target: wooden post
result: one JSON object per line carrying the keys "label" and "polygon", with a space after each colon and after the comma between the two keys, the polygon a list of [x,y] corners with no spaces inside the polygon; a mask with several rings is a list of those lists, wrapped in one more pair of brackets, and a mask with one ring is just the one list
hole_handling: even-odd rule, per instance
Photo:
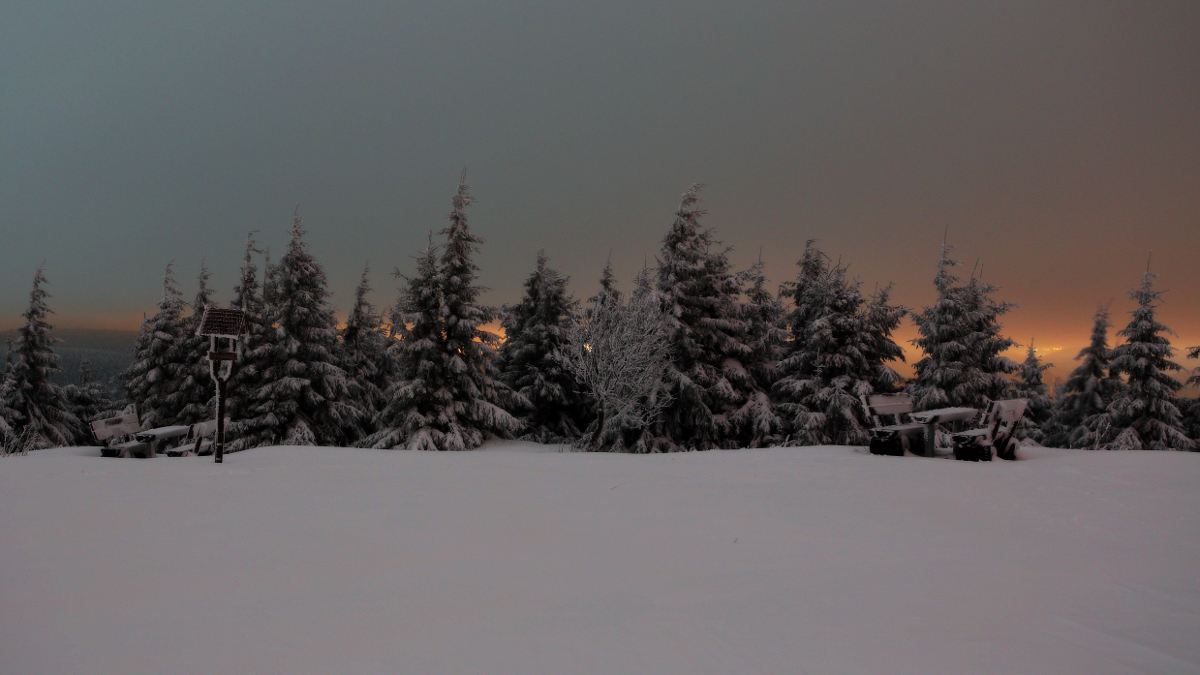
{"label": "wooden post", "polygon": [[223,463],[224,426],[225,406],[225,397],[227,380],[223,378],[218,380],[217,385],[217,433],[215,454],[215,463]]}
{"label": "wooden post", "polygon": [[[238,310],[219,309],[206,306],[197,334],[211,337],[211,347],[208,356],[210,363],[210,374],[217,387],[217,429],[214,456],[215,463],[223,463],[225,401],[228,381],[232,374],[237,355],[238,340],[241,335],[247,332],[245,312]],[[233,351],[218,351],[217,347],[219,338],[230,339],[233,344]],[[219,369],[218,362],[225,362]]]}

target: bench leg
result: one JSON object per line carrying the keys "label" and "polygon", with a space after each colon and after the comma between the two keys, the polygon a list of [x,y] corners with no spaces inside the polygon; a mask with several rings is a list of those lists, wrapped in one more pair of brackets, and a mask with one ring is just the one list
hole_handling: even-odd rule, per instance
{"label": "bench leg", "polygon": [[925,424],[925,443],[924,454],[928,457],[934,457],[935,455],[934,451],[936,440],[936,423]]}

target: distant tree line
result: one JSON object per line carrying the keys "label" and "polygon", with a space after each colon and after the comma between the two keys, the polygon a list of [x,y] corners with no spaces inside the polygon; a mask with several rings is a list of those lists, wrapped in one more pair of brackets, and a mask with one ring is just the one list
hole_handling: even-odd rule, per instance
{"label": "distant tree line", "polygon": [[[230,451],[277,443],[466,451],[491,438],[519,438],[604,451],[650,452],[819,444],[866,444],[871,424],[863,402],[869,394],[909,392],[917,410],[954,406],[984,407],[991,400],[1019,397],[1029,400],[1020,433],[1027,440],[1064,448],[1194,450],[1200,434],[1200,402],[1180,396],[1170,329],[1155,319],[1161,296],[1149,267],[1130,296],[1137,305],[1117,347],[1108,347],[1109,313],[1098,309],[1090,345],[1078,355],[1079,365],[1056,391],[1048,392],[1042,363],[1032,343],[1022,364],[1002,355],[1017,343],[1002,334],[1001,318],[1016,306],[993,298],[998,289],[973,271],[965,280],[954,274],[952,247],[944,243],[934,279],[935,301],[917,312],[891,303],[891,285],[866,293],[845,267],[808,240],[795,277],[772,292],[762,262],[735,271],[713,230],[702,225],[698,184],[686,192],[653,266],[640,271],[628,296],[619,291],[609,263],[603,270],[597,294],[582,303],[569,293],[568,281],[540,251],[519,302],[496,309],[480,303],[475,256],[483,242],[468,226],[469,187],[460,180],[445,227],[416,256],[412,272],[393,271],[402,282],[396,303],[382,311],[370,302],[369,269],[364,270],[345,326],[334,321],[324,269],[310,252],[299,213],[294,218],[289,244],[276,263],[250,233],[230,307],[245,311],[249,321],[229,393]],[[145,427],[196,423],[214,416],[207,339],[196,335],[203,308],[213,303],[203,262],[192,302],[186,302],[169,263],[156,313],[144,319],[130,366],[119,376],[125,400],[118,401],[86,374],[77,385],[61,387],[49,379],[58,368],[41,268],[36,272],[24,323],[7,352],[0,387],[0,442],[20,437],[36,447],[91,442],[87,423],[135,405]],[[907,382],[894,369],[904,354],[892,336],[906,316],[916,323],[921,356]],[[484,327],[499,319],[504,340]],[[1200,383],[1200,368],[1187,382]]]}

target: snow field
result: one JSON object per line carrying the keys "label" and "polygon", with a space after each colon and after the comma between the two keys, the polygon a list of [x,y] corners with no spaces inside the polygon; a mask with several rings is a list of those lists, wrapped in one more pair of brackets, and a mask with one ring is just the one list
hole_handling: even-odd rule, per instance
{"label": "snow field", "polygon": [[209,458],[123,460],[100,458],[96,449],[63,448],[0,460],[0,619],[0,674],[233,673],[714,673],[1200,673],[1200,489],[1200,454],[1023,449],[1026,461],[982,463],[873,456],[848,447],[786,448],[645,456],[559,453],[550,445],[495,443],[469,453],[427,453],[310,447],[270,447],[230,455],[218,466]]}

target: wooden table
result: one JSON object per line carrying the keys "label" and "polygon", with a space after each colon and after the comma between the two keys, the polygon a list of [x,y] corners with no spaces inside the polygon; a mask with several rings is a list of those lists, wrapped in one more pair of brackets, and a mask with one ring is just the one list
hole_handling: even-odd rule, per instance
{"label": "wooden table", "polygon": [[165,445],[170,441],[187,435],[191,428],[189,425],[177,425],[158,428],[139,432],[135,434],[136,439],[141,442],[149,444],[152,453],[157,453]]}
{"label": "wooden table", "polygon": [[978,409],[963,407],[953,407],[910,413],[911,418],[917,422],[925,425],[925,448],[926,456],[933,457],[936,438],[936,429],[938,424],[943,423],[973,419],[978,413]]}

